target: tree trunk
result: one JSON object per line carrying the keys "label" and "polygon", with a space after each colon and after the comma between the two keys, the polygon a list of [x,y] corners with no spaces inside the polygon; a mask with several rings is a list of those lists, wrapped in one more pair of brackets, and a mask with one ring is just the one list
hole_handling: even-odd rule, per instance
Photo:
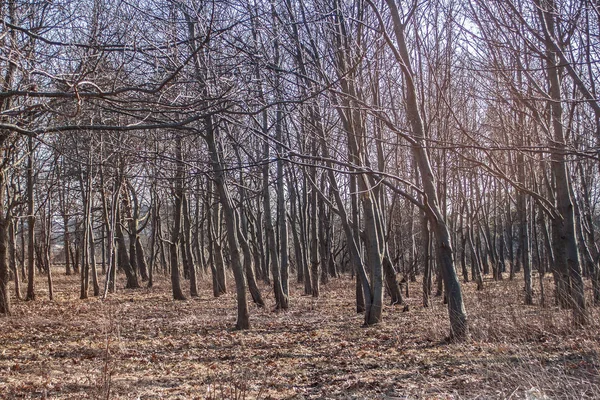
{"label": "tree trunk", "polygon": [[[213,217],[214,223],[209,227],[210,238],[209,240],[212,244],[213,252],[214,274],[213,280],[214,286],[213,290],[216,294],[217,297],[228,292],[227,291],[225,269],[222,246],[220,240],[220,235],[216,234],[218,228],[221,224],[221,208],[218,202],[212,206]],[[216,229],[214,224],[218,227]]]}
{"label": "tree trunk", "polygon": [[147,287],[149,288],[153,287],[154,281],[154,275],[156,256],[156,244],[158,236],[158,218],[157,201],[156,184],[157,183],[153,182],[152,187],[152,203],[151,208],[152,212],[151,217],[152,218],[151,225],[150,252],[150,257],[148,269],[148,274],[149,272]]}
{"label": "tree trunk", "polygon": [[428,219],[425,215],[422,220],[422,233],[423,255],[424,274],[423,277],[423,306],[428,308],[431,304],[432,280],[432,262],[430,255],[431,251],[430,244],[431,243],[430,236],[430,232],[428,224]]}
{"label": "tree trunk", "polygon": [[175,150],[176,164],[175,179],[173,191],[174,202],[173,211],[173,227],[171,231],[170,247],[171,282],[172,286],[173,298],[176,300],[186,300],[181,287],[179,263],[178,258],[178,248],[181,241],[181,230],[183,191],[184,168],[183,164],[182,147],[182,141],[181,136],[177,133]]}
{"label": "tree trunk", "polygon": [[71,260],[70,256],[71,246],[68,226],[69,224],[69,218],[66,214],[66,210],[63,218],[64,232],[64,236],[63,243],[64,241],[65,263],[65,274],[68,276],[72,274],[71,267]]}
{"label": "tree trunk", "polygon": [[432,230],[435,236],[438,256],[448,300],[448,306],[451,329],[450,336],[456,340],[464,340],[468,335],[467,315],[464,306],[460,284],[454,268],[454,254],[447,225],[439,208],[438,196],[433,173],[427,152],[425,148],[425,133],[414,80],[414,74],[411,68],[408,48],[405,41],[404,30],[404,25],[401,20],[395,0],[385,0],[391,12],[395,36],[398,47],[398,61],[400,65],[405,79],[406,97],[405,105],[407,117],[413,132],[414,138],[412,145],[412,151],[419,168],[425,196],[425,202],[430,211],[429,216]]}
{"label": "tree trunk", "polygon": [[90,264],[92,277],[93,293],[96,297],[100,295],[100,290],[97,272],[96,252],[95,247],[95,241],[92,223],[90,220],[89,229],[89,243],[90,249],[89,247],[90,257]]}
{"label": "tree trunk", "polygon": [[[270,254],[270,267],[273,280],[273,287],[276,306],[277,309],[288,309],[288,297],[283,290],[283,286],[281,280],[280,257],[277,251],[277,246],[272,219],[270,190],[269,183],[269,165],[267,162],[263,168],[263,180],[264,224],[267,242],[267,246]],[[269,159],[269,142],[265,140],[264,147],[264,151],[263,158]],[[267,135],[267,116],[266,111],[263,114],[263,133]],[[277,209],[279,212],[279,202],[277,202]]]}
{"label": "tree trunk", "polygon": [[135,288],[139,288],[139,285],[136,272],[132,269],[129,263],[129,257],[126,244],[125,239],[122,228],[121,213],[120,208],[121,207],[117,206],[115,229],[115,235],[118,245],[117,249],[118,263],[121,268],[122,268],[126,275],[126,288],[132,289]]}
{"label": "tree trunk", "polygon": [[187,269],[190,281],[190,297],[198,297],[197,282],[197,276],[196,267],[193,258],[191,247],[191,232],[190,209],[186,194],[184,192],[182,205],[183,211],[183,233],[182,237],[183,241],[182,246],[182,253],[186,255],[185,260],[187,264]]}
{"label": "tree trunk", "polygon": [[9,225],[8,239],[9,251],[9,265],[11,270],[14,275],[15,295],[16,299],[21,300],[20,275],[17,267],[16,252],[16,242],[15,219],[10,217],[7,218]]}
{"label": "tree trunk", "polygon": [[[33,176],[33,137],[28,137],[28,153],[29,151],[27,170],[27,183],[28,227],[28,258],[28,282],[26,300],[35,300],[35,258],[34,260],[35,236],[34,194],[33,191],[34,187]],[[4,227],[5,231],[4,234],[6,234],[6,227]]]}
{"label": "tree trunk", "polygon": [[[8,315],[11,311],[9,288],[9,264],[7,256],[8,246],[8,226],[9,222],[7,218],[7,211],[5,208],[5,171],[0,170],[0,315]],[[0,137],[0,142],[3,143],[5,138]],[[5,152],[5,150],[0,151]]]}
{"label": "tree trunk", "polygon": [[45,232],[45,237],[44,256],[46,268],[47,275],[48,293],[49,300],[53,300],[54,292],[51,267],[52,258],[51,260],[51,250],[52,228],[52,200],[50,192],[47,199],[47,212],[45,224],[46,225]]}
{"label": "tree trunk", "polygon": [[[256,281],[255,273],[253,265],[253,259],[249,244],[245,235],[238,223],[238,238],[243,254],[243,264],[245,272],[249,290],[252,298],[254,302],[257,306],[262,307],[265,305],[261,294]],[[236,220],[240,218],[238,213],[236,213]]]}
{"label": "tree trunk", "polygon": [[205,139],[208,146],[212,164],[214,180],[225,216],[225,220],[230,254],[236,287],[237,301],[237,314],[236,329],[242,330],[250,328],[249,315],[248,307],[246,297],[246,290],[243,267],[239,250],[239,243],[234,210],[225,182],[223,168],[214,135],[214,128],[211,117],[207,117],[204,122],[206,131]]}
{"label": "tree trunk", "polygon": [[[151,272],[149,267],[146,262],[146,257],[143,245],[142,246],[141,240],[139,235],[136,235],[136,258],[137,264],[141,273],[144,272],[146,276],[146,280],[149,281]],[[153,285],[148,284],[148,287],[151,287]]]}
{"label": "tree trunk", "polygon": [[576,235],[574,208],[573,201],[571,197],[571,181],[565,154],[568,150],[566,145],[562,114],[562,101],[560,75],[560,67],[557,56],[552,45],[555,34],[555,7],[554,0],[535,0],[538,10],[539,20],[543,28],[545,36],[547,75],[549,87],[551,117],[554,137],[549,146],[552,150],[551,157],[552,161],[551,168],[554,176],[557,208],[560,218],[555,220],[554,254],[561,281],[565,288],[573,313],[574,322],[578,325],[585,325],[588,321],[588,315],[585,297],[583,280]]}

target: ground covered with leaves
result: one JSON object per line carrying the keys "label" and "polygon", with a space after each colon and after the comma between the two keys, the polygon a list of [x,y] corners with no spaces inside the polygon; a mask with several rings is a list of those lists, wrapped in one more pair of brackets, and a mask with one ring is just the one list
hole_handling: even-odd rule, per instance
{"label": "ground covered with leaves", "polygon": [[[377,326],[362,328],[362,316],[354,312],[354,282],[347,278],[335,280],[323,287],[320,299],[302,296],[302,286],[292,287],[290,310],[283,312],[273,311],[273,297],[268,286],[261,287],[268,306],[263,310],[251,305],[251,331],[235,331],[235,297],[231,286],[230,293],[217,299],[213,298],[209,278],[200,281],[200,297],[183,301],[172,301],[168,279],[159,277],[153,289],[122,290],[103,301],[97,298],[78,299],[78,276],[67,277],[55,271],[55,301],[46,300],[45,277],[39,277],[37,299],[32,302],[14,301],[13,315],[0,318],[0,398],[103,399],[447,399],[504,398],[550,399],[561,398],[600,398],[600,336],[599,309],[592,309],[592,323],[584,329],[573,327],[569,312],[552,307],[523,306],[522,281],[485,282],[484,291],[476,291],[474,282],[464,285],[466,305],[471,326],[471,339],[465,343],[455,344],[446,342],[449,328],[446,308],[440,298],[435,298],[431,307],[423,309],[419,282],[410,284],[409,311],[403,312],[404,306],[387,306],[384,312],[384,322]],[[548,279],[546,292],[552,286]]]}

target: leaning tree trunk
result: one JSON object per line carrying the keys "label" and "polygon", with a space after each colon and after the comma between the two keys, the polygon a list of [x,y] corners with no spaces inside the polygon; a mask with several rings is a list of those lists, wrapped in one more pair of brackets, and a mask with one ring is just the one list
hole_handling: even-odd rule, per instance
{"label": "leaning tree trunk", "polygon": [[406,114],[412,130],[413,138],[411,149],[419,168],[426,204],[429,209],[429,217],[432,231],[435,235],[438,258],[446,291],[451,329],[451,337],[456,340],[464,340],[468,335],[467,315],[464,306],[461,287],[454,266],[454,253],[447,224],[440,209],[435,181],[425,144],[425,132],[414,79],[415,75],[410,65],[409,51],[405,39],[405,26],[401,20],[395,0],[386,0],[392,18],[395,38],[398,47],[395,53],[405,79],[405,91],[406,97],[405,104]]}
{"label": "leaning tree trunk", "polygon": [[[337,206],[337,212],[340,218],[345,235],[353,271],[357,274],[356,279],[356,307],[357,313],[365,312],[364,321],[364,325],[370,325],[379,321],[382,302],[378,303],[374,297],[374,293],[380,293],[382,298],[382,280],[378,281],[379,289],[376,285],[377,281],[374,281],[373,286],[369,280],[360,248],[360,239],[358,231],[358,203],[356,193],[357,184],[355,175],[350,175],[350,192],[352,196],[351,209],[353,221],[351,221],[346,210],[346,205],[340,194],[340,190],[336,181],[333,166],[330,162],[326,162],[328,178],[332,195]],[[312,107],[312,117],[319,129],[319,136],[321,149],[326,160],[330,158],[329,150],[321,122],[321,118],[316,107]]]}
{"label": "leaning tree trunk", "polygon": [[[348,37],[344,17],[339,11],[339,7],[335,7],[335,17],[337,22],[335,35],[334,39],[338,48],[335,59],[342,90],[347,96],[340,97],[338,106],[336,108],[346,133],[348,154],[349,160],[358,170],[367,164],[365,158],[367,144],[365,140],[366,134],[364,130],[366,123],[360,108],[361,93],[356,87],[356,72],[345,73],[352,70],[353,58],[351,47],[353,45]],[[381,322],[383,306],[383,282],[384,276],[382,248],[384,239],[378,227],[378,221],[381,221],[381,216],[370,179],[366,174],[356,175],[356,180],[364,217],[364,227],[365,257],[370,265],[370,304],[366,307],[365,324],[370,325]],[[362,282],[363,290],[367,288],[364,281]],[[358,234],[358,226],[353,226]],[[358,211],[357,207],[353,212]]]}
{"label": "leaning tree trunk", "polygon": [[205,118],[204,124],[206,131],[205,140],[209,149],[213,171],[214,180],[219,196],[225,217],[227,236],[229,244],[230,257],[236,285],[237,303],[237,314],[236,329],[242,330],[250,328],[248,305],[247,306],[245,279],[240,253],[236,218],[232,202],[225,181],[224,170],[217,147],[212,117],[209,116]]}
{"label": "leaning tree trunk", "polygon": [[546,51],[547,76],[551,101],[549,103],[554,134],[549,146],[552,150],[551,157],[551,167],[554,177],[557,209],[560,217],[555,219],[554,254],[560,278],[567,293],[567,297],[573,310],[574,322],[579,325],[585,325],[588,321],[588,315],[584,291],[584,287],[577,240],[573,200],[571,196],[571,180],[565,154],[568,150],[566,145],[562,114],[562,101],[560,75],[560,67],[553,45],[555,33],[555,22],[554,18],[555,7],[554,0],[535,0],[538,10],[539,20],[544,30]]}

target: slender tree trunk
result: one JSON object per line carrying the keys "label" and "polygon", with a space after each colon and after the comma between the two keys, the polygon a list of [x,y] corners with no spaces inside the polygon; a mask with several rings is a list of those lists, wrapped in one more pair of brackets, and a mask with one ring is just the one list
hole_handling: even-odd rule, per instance
{"label": "slender tree trunk", "polygon": [[71,260],[70,255],[71,247],[69,231],[68,224],[69,226],[69,217],[67,216],[65,211],[63,218],[64,232],[64,236],[63,243],[64,241],[65,263],[65,274],[68,276],[72,274],[71,267]]}
{"label": "slender tree trunk", "polygon": [[[310,290],[310,294],[314,297],[319,297],[320,293],[319,282],[319,263],[318,240],[318,217],[317,192],[316,187],[313,187],[310,193],[309,208],[309,219],[308,223],[309,227],[310,255],[310,265],[311,267],[309,276],[311,281]],[[312,166],[310,168],[310,178],[312,182],[316,182],[316,167]],[[313,144],[313,155],[316,155],[316,144]]]}
{"label": "slender tree trunk", "polygon": [[153,287],[154,281],[154,275],[156,256],[156,245],[158,234],[157,230],[158,218],[158,212],[156,203],[157,199],[156,200],[157,195],[156,191],[155,182],[153,182],[152,187],[152,203],[151,208],[152,212],[151,217],[152,218],[151,225],[150,250],[150,257],[148,269],[148,274],[149,272],[147,287],[149,288]]}
{"label": "slender tree trunk", "polygon": [[385,0],[391,12],[395,36],[398,47],[397,57],[405,79],[406,97],[405,105],[407,116],[415,138],[411,149],[419,167],[427,205],[430,210],[429,216],[432,230],[435,236],[438,256],[448,300],[448,306],[451,329],[451,337],[456,340],[464,340],[468,335],[467,315],[464,306],[460,284],[454,268],[454,253],[450,238],[450,234],[444,218],[440,211],[438,197],[433,173],[424,142],[425,136],[425,131],[417,97],[417,92],[414,80],[414,74],[411,68],[408,48],[405,41],[404,26],[401,20],[395,0]]}
{"label": "slender tree trunk", "polygon": [[[329,280],[328,271],[328,262],[330,251],[330,246],[328,234],[328,218],[325,209],[325,201],[318,201],[318,226],[319,248],[319,256],[321,268],[320,275],[320,280],[323,285],[327,284]],[[324,193],[325,187],[324,180],[321,180],[321,193]]]}
{"label": "slender tree trunk", "polygon": [[51,249],[52,227],[52,199],[50,193],[47,202],[47,214],[45,223],[46,227],[44,254],[47,276],[48,294],[49,300],[53,300],[54,294],[51,266],[52,259],[51,256]]}
{"label": "slender tree trunk", "polygon": [[149,281],[149,268],[146,262],[146,257],[144,248],[141,241],[139,234],[135,237],[135,241],[136,251],[135,250],[136,257],[136,263],[140,272],[142,276],[142,281]]}
{"label": "slender tree trunk", "polygon": [[170,268],[165,248],[165,243],[162,225],[162,218],[159,210],[157,213],[157,225],[158,245],[159,249],[158,249],[161,262],[162,269],[163,271],[163,275],[166,275]]}
{"label": "slender tree trunk", "polygon": [[89,247],[90,257],[90,264],[92,277],[93,293],[96,297],[100,295],[100,290],[97,272],[96,252],[95,247],[95,241],[92,223],[90,220],[89,229],[89,243],[90,249]]}
{"label": "slender tree trunk", "polygon": [[[247,239],[238,222],[238,240],[243,253],[243,264],[245,272],[249,290],[254,303],[260,307],[262,307],[265,305],[261,294],[256,281],[255,273],[253,265],[253,259],[249,244]],[[236,213],[236,219],[240,218],[238,213]]]}
{"label": "slender tree trunk", "polygon": [[[304,264],[304,295],[312,295],[312,281],[313,255],[317,251],[313,249],[313,243],[311,239],[311,231],[313,222],[311,218],[312,194],[308,192],[307,186],[307,180],[306,176],[303,180],[303,205],[301,223],[301,238],[307,253],[305,257],[306,262]],[[312,171],[312,167],[309,167],[309,171]]]}
{"label": "slender tree trunk", "polygon": [[430,232],[428,224],[428,217],[424,216],[422,220],[422,233],[423,255],[424,274],[423,277],[423,306],[428,308],[431,304],[432,280],[432,264],[430,255],[431,251],[430,244],[431,243],[430,236]]}
{"label": "slender tree trunk", "polygon": [[175,151],[176,163],[175,179],[173,193],[174,198],[173,217],[173,227],[171,231],[170,247],[171,282],[172,286],[173,298],[176,300],[186,300],[181,287],[178,254],[178,250],[181,240],[181,223],[182,217],[183,187],[184,171],[182,151],[182,140],[180,135],[177,135]]}
{"label": "slender tree trunk", "polygon": [[186,256],[184,261],[188,263],[187,268],[190,281],[190,296],[194,297],[198,297],[197,282],[197,273],[191,249],[191,232],[190,209],[186,194],[184,192],[182,205],[183,211],[183,233],[182,237],[183,241],[182,246],[182,251]]}
{"label": "slender tree trunk", "polygon": [[407,202],[408,214],[408,230],[407,234],[409,239],[408,270],[409,280],[412,282],[416,282],[417,270],[417,244],[415,239],[414,214],[414,204],[410,202]]}
{"label": "slender tree trunk", "polygon": [[[291,178],[288,182],[288,186],[290,187],[290,200],[291,204],[290,208],[292,237],[293,241],[297,273],[297,283],[303,283],[304,279],[304,273],[306,260],[305,257],[305,247],[302,242],[300,234],[297,228],[299,224],[298,217],[298,197],[296,187],[297,181],[292,181]],[[291,174],[287,175],[291,177]]]}
{"label": "slender tree trunk", "polygon": [[216,281],[213,281],[215,285],[217,296],[227,293],[225,269],[222,246],[220,240],[220,235],[217,234],[218,228],[221,224],[221,208],[219,202],[216,202],[212,208],[214,224],[210,227],[211,231],[211,239],[213,250],[213,259],[215,271],[215,277]]}
{"label": "slender tree trunk", "polygon": [[[92,151],[88,148],[88,166],[85,174],[82,166],[79,172],[79,179],[80,181],[82,202],[84,207],[83,224],[83,235],[81,243],[82,251],[81,253],[82,267],[80,278],[80,298],[84,299],[88,298],[89,279],[91,263],[93,242],[91,238],[92,232],[92,212],[93,208],[92,187],[93,180],[92,167]],[[95,254],[94,259],[95,262]],[[95,273],[95,265],[94,270]]]}
{"label": "slender tree trunk", "polygon": [[[282,98],[281,77],[278,68],[275,74],[276,95],[278,102],[275,112],[276,116],[275,127],[275,135],[277,142],[276,148],[278,159],[276,164],[277,192],[277,229],[279,237],[279,258],[278,262],[281,282],[282,298],[283,303],[281,308],[287,309],[289,305],[289,263],[288,244],[289,240],[288,236],[287,217],[285,203],[285,190],[284,167],[284,162],[282,158],[284,150],[283,145],[284,142],[283,129],[284,118],[283,107],[281,103]],[[275,65],[279,65],[280,61],[279,48],[279,40],[276,27],[276,32],[274,43]],[[275,22],[278,19],[273,2],[272,5],[272,10]]]}
{"label": "slender tree trunk", "polygon": [[531,265],[529,231],[527,216],[527,204],[523,193],[517,193],[517,208],[519,223],[519,236],[521,253],[520,252],[524,275],[524,280],[525,304],[529,305],[533,304],[533,293],[532,282]]}
{"label": "slender tree trunk", "polygon": [[213,171],[214,180],[225,216],[225,220],[231,261],[236,285],[237,305],[237,314],[236,329],[243,330],[250,328],[249,315],[248,307],[246,297],[246,290],[244,272],[239,249],[239,243],[236,218],[230,196],[225,181],[223,167],[220,158],[220,154],[217,149],[214,128],[212,121],[212,117],[207,117],[204,122],[206,133],[205,139],[209,149]]}
{"label": "slender tree trunk", "polygon": [[35,300],[35,259],[34,255],[35,243],[35,225],[34,205],[33,158],[33,137],[28,137],[28,153],[29,151],[27,170],[27,193],[28,199],[27,203],[28,207],[28,247],[27,245],[28,253],[28,282],[26,300]]}
{"label": "slender tree trunk", "polygon": [[471,256],[472,275],[474,280],[477,282],[477,290],[483,290],[483,283],[481,267],[481,263],[478,252],[475,246],[473,239],[474,234],[473,232],[474,230],[472,226],[473,223],[471,222],[468,229],[468,236],[467,240],[469,245]]}
{"label": "slender tree trunk", "polygon": [[17,267],[16,252],[16,239],[15,220],[9,216],[7,219],[9,224],[8,241],[9,239],[9,262],[10,268],[14,275],[15,295],[16,299],[21,300],[20,277],[19,272]]}
{"label": "slender tree trunk", "polygon": [[[4,170],[0,170],[0,315],[7,315],[11,313],[11,307],[9,289],[9,282],[10,278],[9,274],[8,249],[8,227],[9,221],[7,217],[8,213],[5,204],[5,192],[6,178]],[[4,143],[6,138],[2,135],[0,138],[0,143]],[[7,150],[2,149],[1,152],[5,152]]]}
{"label": "slender tree trunk", "polygon": [[503,280],[503,273],[505,269],[506,262],[505,257],[505,250],[506,246],[505,241],[505,237],[502,218],[499,218],[498,227],[499,225],[499,240],[498,238],[499,246],[499,262],[497,270],[497,280]]}
{"label": "slender tree trunk", "polygon": [[121,215],[120,207],[117,206],[117,211],[115,227],[115,235],[118,245],[117,249],[118,261],[119,266],[122,268],[126,275],[126,288],[132,289],[135,288],[139,288],[139,285],[136,272],[132,269],[129,263],[129,256],[127,250],[125,239],[122,229],[121,225],[122,223],[120,213]]}
{"label": "slender tree trunk", "polygon": [[[273,283],[274,295],[277,309],[288,309],[288,297],[284,292],[281,280],[280,257],[277,251],[277,244],[272,220],[270,191],[269,182],[269,165],[267,162],[263,168],[263,184],[264,218],[264,224],[267,242],[267,246],[270,254],[270,266]],[[269,143],[265,140],[263,158],[269,159]],[[266,110],[263,114],[263,133],[267,134],[267,117]],[[279,201],[276,208],[279,212]]]}
{"label": "slender tree trunk", "polygon": [[[591,195],[583,169],[582,163],[580,163],[579,167],[581,179],[581,184],[583,192],[583,198],[582,225],[587,225],[587,229],[582,229],[585,233],[587,240],[585,243],[589,250],[591,258],[592,258],[591,263],[588,261],[589,268],[591,273],[591,277],[593,289],[593,300],[594,304],[600,304],[600,267],[598,264],[600,260],[600,253],[596,239],[592,213],[591,199]],[[600,123],[597,128],[600,129]]]}

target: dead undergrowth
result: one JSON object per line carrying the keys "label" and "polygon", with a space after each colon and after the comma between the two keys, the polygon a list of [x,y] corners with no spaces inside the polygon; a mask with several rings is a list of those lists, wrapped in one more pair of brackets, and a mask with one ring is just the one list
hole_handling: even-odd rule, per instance
{"label": "dead undergrowth", "polygon": [[[361,316],[354,313],[354,283],[346,278],[336,280],[324,287],[320,299],[303,296],[301,286],[292,287],[291,308],[285,313],[251,307],[252,330],[243,332],[231,330],[235,322],[235,296],[230,293],[218,299],[213,298],[209,278],[200,282],[200,298],[179,302],[172,301],[168,280],[159,278],[153,289],[123,290],[103,302],[98,299],[78,300],[78,276],[66,277],[55,271],[55,301],[45,300],[44,277],[38,277],[38,299],[34,302],[14,302],[13,315],[0,319],[0,399],[95,399],[326,399],[461,399],[490,398],[565,399],[600,398],[600,336],[599,309],[592,309],[592,323],[584,329],[574,328],[569,312],[555,307],[523,306],[522,281],[486,282],[485,291],[476,292],[474,282],[463,285],[472,338],[464,344],[448,344],[445,340],[449,328],[446,308],[437,297],[430,308],[421,307],[420,283],[411,284],[410,312],[402,312],[403,306],[387,306],[384,312],[384,323],[363,329]],[[274,305],[270,288],[262,286],[263,294],[268,304]],[[548,279],[545,291],[552,286]]]}

